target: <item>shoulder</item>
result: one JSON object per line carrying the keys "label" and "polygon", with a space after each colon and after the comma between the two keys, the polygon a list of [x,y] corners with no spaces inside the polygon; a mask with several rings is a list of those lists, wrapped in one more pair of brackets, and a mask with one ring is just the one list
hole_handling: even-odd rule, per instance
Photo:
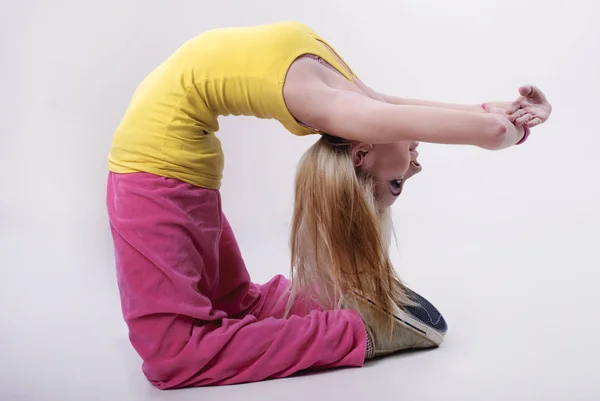
{"label": "shoulder", "polygon": [[319,113],[331,112],[331,107],[337,100],[344,99],[344,103],[350,99],[368,99],[380,101],[384,100],[381,95],[357,79],[351,82],[340,74],[310,58],[300,58],[290,66],[285,81],[283,91],[284,99],[291,114],[297,118],[301,117],[306,118],[309,111],[313,116]]}
{"label": "shoulder", "polygon": [[320,70],[318,63],[311,59],[307,58],[298,58],[289,68],[286,75],[283,88],[283,97],[288,110],[296,119],[302,123],[311,126],[315,126],[306,121],[314,119],[319,104],[332,96],[335,91],[335,87],[331,85],[325,78]]}

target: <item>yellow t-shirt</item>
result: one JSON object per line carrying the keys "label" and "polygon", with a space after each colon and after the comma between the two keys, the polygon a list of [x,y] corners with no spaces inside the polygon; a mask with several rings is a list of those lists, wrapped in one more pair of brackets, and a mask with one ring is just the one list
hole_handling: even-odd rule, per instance
{"label": "yellow t-shirt", "polygon": [[130,104],[114,136],[108,159],[110,170],[117,173],[144,172],[177,179],[200,187],[220,189],[224,163],[224,157],[219,139],[215,135],[219,128],[218,116],[241,115],[278,120],[287,130],[296,135],[304,135],[316,132],[299,124],[289,112],[284,102],[283,87],[286,74],[293,61],[302,55],[311,54],[322,58],[348,79],[353,80],[356,76],[338,61],[345,62],[326,41],[305,25],[297,22],[281,22],[262,26],[225,28],[208,31],[188,41],[145,78],[135,91]]}

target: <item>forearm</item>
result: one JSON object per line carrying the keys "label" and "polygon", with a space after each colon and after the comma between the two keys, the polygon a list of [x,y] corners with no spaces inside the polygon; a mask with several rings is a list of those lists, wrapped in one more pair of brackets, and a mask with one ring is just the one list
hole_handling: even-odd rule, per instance
{"label": "forearm", "polygon": [[462,144],[479,146],[488,149],[502,149],[515,144],[522,137],[523,133],[505,118],[499,114],[472,112],[452,109],[415,105],[398,105],[375,102],[364,104],[357,113],[357,109],[348,109],[344,126],[332,127],[338,132],[340,136],[372,143],[411,140],[423,142],[446,144]]}
{"label": "forearm", "polygon": [[522,136],[518,129],[505,118],[497,114],[465,111],[445,108],[409,105],[388,105],[365,110],[365,124],[373,124],[367,131],[374,140],[379,140],[383,142],[387,140],[411,140],[434,143],[478,146],[488,149],[503,149],[516,143]]}
{"label": "forearm", "polygon": [[[481,106],[481,104],[461,104],[441,102],[432,101],[408,98],[403,98],[395,96],[380,94],[386,103],[398,105],[406,105],[423,106],[441,108],[452,110],[484,113],[485,111]],[[492,105],[502,109],[506,109],[512,103],[507,101],[499,101],[495,102],[487,102],[484,104]]]}
{"label": "forearm", "polygon": [[473,145],[488,149],[502,149],[515,144],[524,135],[504,116],[497,113],[481,111],[474,112],[440,107],[432,107],[420,105],[404,105],[394,104],[379,100],[354,92],[320,86],[312,92],[308,91],[301,92],[305,96],[290,97],[288,105],[293,116],[307,125],[341,138],[368,143],[387,143],[408,140],[444,144],[460,144]]}
{"label": "forearm", "polygon": [[[476,104],[476,105],[439,102],[399,97],[386,95],[381,95],[386,103],[397,105],[411,106],[420,106],[444,109],[457,111],[472,112],[482,114],[488,112],[483,108],[486,106],[494,107],[505,110],[513,103],[506,101],[501,101],[485,102],[482,108],[482,104]],[[524,135],[524,127],[517,127],[508,121],[503,121],[506,129],[502,143],[495,149],[503,149],[513,145],[521,140]]]}

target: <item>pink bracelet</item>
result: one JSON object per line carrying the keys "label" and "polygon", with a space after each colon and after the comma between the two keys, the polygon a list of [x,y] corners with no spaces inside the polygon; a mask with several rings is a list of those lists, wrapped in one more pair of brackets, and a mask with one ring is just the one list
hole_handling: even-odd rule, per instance
{"label": "pink bracelet", "polygon": [[524,130],[524,135],[521,140],[520,140],[514,145],[519,145],[525,142],[530,134],[530,128],[526,126],[523,126]]}

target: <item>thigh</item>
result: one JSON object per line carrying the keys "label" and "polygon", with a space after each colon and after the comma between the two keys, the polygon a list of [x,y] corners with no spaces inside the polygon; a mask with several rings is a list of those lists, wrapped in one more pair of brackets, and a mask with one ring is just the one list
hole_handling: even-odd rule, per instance
{"label": "thigh", "polygon": [[219,277],[219,260],[217,252],[222,223],[219,214],[219,200],[217,191],[195,188],[179,181],[144,173],[110,174],[107,189],[107,206],[114,244],[117,275],[125,317],[134,318],[149,314],[173,313],[201,320],[214,320],[224,317],[225,313],[213,311],[212,294]]}
{"label": "thigh", "polygon": [[[107,203],[110,221],[115,240],[115,255],[123,263],[116,263],[122,289],[127,287],[127,293],[140,302],[147,302],[152,298],[171,305],[178,305],[177,313],[187,313],[197,319],[201,319],[193,305],[199,303],[205,308],[206,299],[210,300],[211,320],[224,316],[234,317],[243,315],[257,300],[260,293],[251,282],[230,224],[222,213],[220,193],[216,190],[201,188],[177,180],[144,173],[128,174],[111,174],[109,178]],[[153,289],[139,294],[134,294],[142,282],[146,284],[141,287]],[[135,257],[138,261],[127,260]]]}

